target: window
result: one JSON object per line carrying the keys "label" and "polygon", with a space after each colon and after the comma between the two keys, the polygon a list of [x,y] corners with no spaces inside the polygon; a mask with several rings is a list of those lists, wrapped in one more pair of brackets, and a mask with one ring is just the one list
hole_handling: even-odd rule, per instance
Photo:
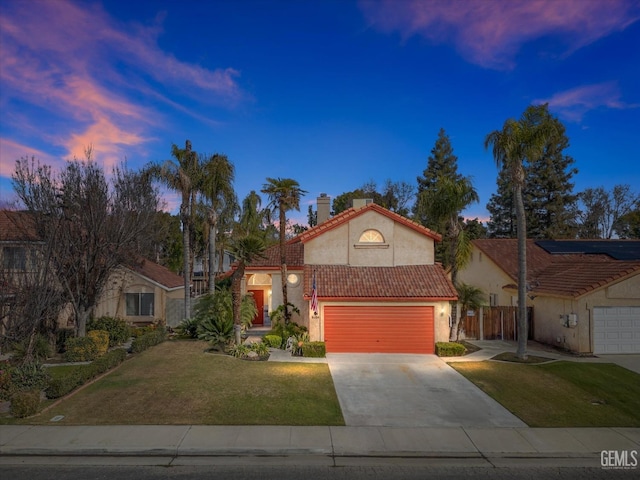
{"label": "window", "polygon": [[126,316],[154,316],[154,293],[126,293]]}
{"label": "window", "polygon": [[299,275],[292,273],[287,275],[287,283],[291,286],[296,286],[299,284],[300,280],[300,279]]}
{"label": "window", "polygon": [[15,270],[26,271],[26,252],[25,248],[21,247],[3,247],[3,265],[4,269],[11,270]]}
{"label": "window", "polygon": [[361,235],[359,239],[359,243],[383,243],[384,239],[382,235],[379,231],[372,229],[364,231]]}

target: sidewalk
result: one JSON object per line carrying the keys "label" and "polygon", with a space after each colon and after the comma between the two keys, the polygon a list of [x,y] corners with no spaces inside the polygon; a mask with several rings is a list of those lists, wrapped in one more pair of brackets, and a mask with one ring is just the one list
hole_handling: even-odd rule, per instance
{"label": "sidewalk", "polygon": [[425,428],[293,426],[0,426],[0,463],[6,463],[10,456],[152,456],[156,457],[219,456],[284,456],[307,455],[335,457],[489,458],[526,458],[530,459],[559,458],[583,458],[586,464],[600,465],[600,452],[604,450],[628,451],[640,449],[640,428]]}

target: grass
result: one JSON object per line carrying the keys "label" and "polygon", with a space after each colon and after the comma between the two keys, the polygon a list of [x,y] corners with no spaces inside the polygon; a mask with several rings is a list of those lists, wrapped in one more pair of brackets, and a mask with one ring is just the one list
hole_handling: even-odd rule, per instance
{"label": "grass", "polygon": [[515,353],[508,352],[504,352],[497,355],[492,358],[494,360],[511,362],[518,363],[534,364],[547,362],[553,360],[550,358],[542,357],[530,355],[529,354],[525,360],[520,359]]}
{"label": "grass", "polygon": [[204,353],[209,344],[198,341],[169,341],[148,350],[127,361],[118,369],[38,416],[14,423],[43,424],[56,415],[64,415],[64,419],[55,425],[160,424],[293,425],[345,425],[327,364],[260,362],[254,362],[239,360],[226,355]]}
{"label": "grass", "polygon": [[570,362],[558,362],[542,365],[526,365],[514,363],[490,362],[450,363],[454,368],[530,426],[537,427],[640,427],[640,375],[613,364],[605,364]]}

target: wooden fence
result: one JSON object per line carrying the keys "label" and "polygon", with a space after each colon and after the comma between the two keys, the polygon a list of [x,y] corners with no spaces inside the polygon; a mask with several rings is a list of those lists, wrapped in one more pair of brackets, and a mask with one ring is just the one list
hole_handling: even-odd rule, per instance
{"label": "wooden fence", "polygon": [[[497,306],[495,307],[483,307],[482,312],[476,311],[474,316],[467,316],[462,327],[465,333],[465,337],[471,339],[478,339],[489,340],[494,339],[517,340],[517,312],[518,308],[514,306]],[[528,339],[533,340],[534,336],[534,320],[533,307],[527,307],[528,327]],[[480,319],[482,319],[482,330],[480,323]]]}

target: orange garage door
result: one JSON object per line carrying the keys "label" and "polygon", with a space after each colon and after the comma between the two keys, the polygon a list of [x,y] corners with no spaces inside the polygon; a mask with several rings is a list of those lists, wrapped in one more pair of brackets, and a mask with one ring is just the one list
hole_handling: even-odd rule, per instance
{"label": "orange garage door", "polygon": [[434,353],[434,308],[429,306],[335,306],[325,305],[324,310],[324,336],[326,344],[326,351],[335,353],[348,352],[371,353],[411,353],[430,354]]}

